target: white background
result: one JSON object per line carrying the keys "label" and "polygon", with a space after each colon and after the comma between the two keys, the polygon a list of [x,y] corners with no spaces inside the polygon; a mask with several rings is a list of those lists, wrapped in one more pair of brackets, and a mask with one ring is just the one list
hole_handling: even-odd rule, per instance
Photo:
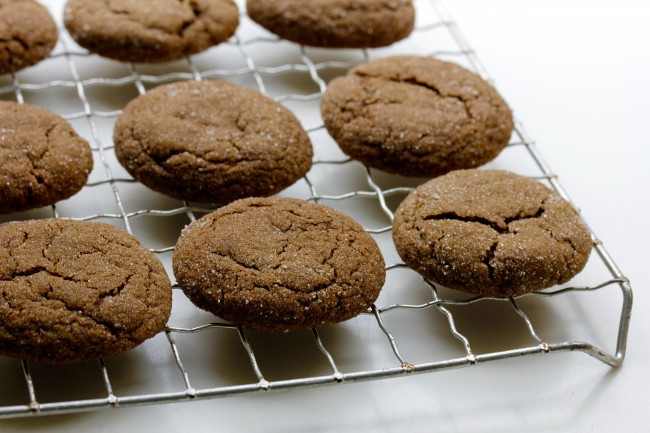
{"label": "white background", "polygon": [[569,432],[647,431],[650,420],[648,386],[650,320],[647,265],[649,197],[650,138],[647,130],[650,125],[650,4],[641,0],[596,1],[576,0],[447,0],[447,6],[502,93],[539,147],[540,151],[631,283],[635,297],[626,362],[616,371],[581,353],[562,354],[485,365],[466,369],[361,384],[150,407],[133,408],[45,418],[0,421],[0,431],[126,432],[130,431],[257,432],[328,432],[332,431],[423,432],[536,432],[540,431]]}

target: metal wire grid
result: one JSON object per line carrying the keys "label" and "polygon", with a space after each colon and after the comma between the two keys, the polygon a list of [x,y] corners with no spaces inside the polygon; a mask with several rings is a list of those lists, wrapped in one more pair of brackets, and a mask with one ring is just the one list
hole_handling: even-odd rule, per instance
{"label": "metal wire grid", "polygon": [[[395,364],[384,368],[344,372],[324,343],[318,329],[312,329],[313,341],[332,371],[328,374],[270,381],[266,379],[245,330],[238,326],[213,322],[190,328],[169,326],[163,331],[185,388],[177,392],[116,395],[107,364],[101,358],[98,362],[105,393],[103,398],[38,403],[37,386],[30,372],[30,364],[22,360],[22,369],[29,399],[27,404],[0,407],[0,418],[84,411],[105,408],[192,400],[361,381],[422,373],[474,365],[491,361],[556,352],[581,351],[615,368],[623,362],[632,303],[631,286],[592,231],[595,252],[612,277],[605,281],[586,287],[567,287],[506,299],[475,297],[461,300],[441,297],[439,288],[427,281],[430,301],[417,304],[396,303],[381,307],[374,306],[365,314],[373,317],[393,355]],[[238,34],[227,43],[236,47],[247,65],[238,69],[212,69],[201,71],[190,58],[186,59],[190,72],[175,72],[158,75],[142,75],[133,64],[127,65],[130,75],[116,79],[104,78],[81,79],[75,59],[90,55],[83,51],[76,51],[62,38],[63,51],[52,56],[65,59],[73,81],[55,80],[39,84],[21,83],[17,75],[12,75],[11,84],[0,87],[0,95],[13,93],[19,103],[25,102],[23,91],[37,92],[54,88],[70,88],[75,90],[84,110],[64,116],[68,120],[85,119],[90,130],[93,151],[100,161],[105,178],[87,184],[88,189],[108,184],[118,209],[118,213],[97,213],[78,218],[84,220],[104,219],[122,222],[128,232],[133,233],[131,222],[138,217],[147,216],[166,217],[184,214],[190,223],[197,218],[196,214],[212,210],[185,202],[180,206],[170,210],[141,209],[127,213],[119,187],[135,181],[114,176],[112,166],[107,157],[113,146],[100,138],[96,118],[117,118],[121,111],[93,111],[86,89],[98,86],[117,87],[132,83],[140,94],[146,93],[146,86],[179,80],[197,80],[252,76],[259,92],[269,95],[265,77],[293,72],[307,73],[319,91],[310,95],[288,94],[274,98],[279,102],[319,100],[326,88],[326,81],[320,73],[327,68],[348,68],[357,62],[341,61],[314,62],[303,46],[300,52],[300,62],[276,67],[258,66],[248,50],[253,45],[261,42],[276,43],[279,39],[265,36],[245,40]],[[616,343],[616,353],[612,355],[587,342],[573,341],[550,343],[540,337],[529,317],[520,306],[518,300],[524,297],[554,297],[573,292],[593,292],[610,286],[619,287],[623,296]],[[196,335],[210,329],[219,329],[236,333],[247,355],[256,378],[255,382],[239,385],[204,388],[197,388],[192,385],[191,371],[186,367],[174,336],[184,334]],[[453,314],[448,307],[474,304],[488,299],[509,303],[525,325],[537,345],[475,355],[467,337],[458,330]],[[396,310],[407,311],[433,309],[444,315],[452,335],[463,344],[464,356],[438,361],[411,363],[399,351],[399,343],[384,322],[384,315]],[[393,214],[388,202],[391,196],[408,193],[412,188],[400,186],[382,189],[376,179],[376,173],[366,167],[365,179],[370,190],[351,191],[338,195],[319,194],[319,185],[312,180],[311,171],[303,178],[309,190],[309,200],[314,202],[327,201],[339,202],[358,197],[377,200],[389,223],[385,227],[366,230],[374,235],[390,232]],[[427,5],[435,11],[438,20],[418,26],[414,32],[423,34],[443,27],[457,44],[458,50],[442,50],[425,53],[432,56],[452,56],[465,59],[478,74],[489,81],[489,76],[440,0],[415,0],[417,9]],[[517,122],[513,139],[508,148],[523,147],[542,174],[537,177],[547,182],[565,198],[569,197],[524,130],[521,124]],[[328,160],[316,159],[313,166],[342,166],[354,163],[348,159]],[[386,266],[389,273],[406,267],[401,262]],[[173,246],[151,249],[156,254],[173,252]],[[324,128],[320,125],[307,130],[313,136]],[[51,206],[52,217],[61,217],[56,206]],[[369,52],[363,49],[362,58],[369,59]]]}

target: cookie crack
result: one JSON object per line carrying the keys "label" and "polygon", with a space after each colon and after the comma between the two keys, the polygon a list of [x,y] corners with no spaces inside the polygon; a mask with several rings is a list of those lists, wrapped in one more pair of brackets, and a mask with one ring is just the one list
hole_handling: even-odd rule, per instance
{"label": "cookie crack", "polygon": [[[189,116],[184,113],[174,113],[172,117],[176,119],[202,127],[201,129],[216,129],[218,126],[211,122]],[[238,155],[241,155],[242,148],[237,141],[239,139],[245,139],[245,137],[239,136],[235,133],[232,139],[224,139],[219,136],[211,137],[211,140],[221,143],[226,143],[236,150]],[[246,134],[246,130],[249,125],[242,120],[243,115],[241,113],[238,118],[232,123],[236,129],[236,130],[245,135]],[[134,126],[130,127],[131,135],[136,141],[140,143],[140,137],[135,135]],[[245,161],[246,159],[240,156],[236,158],[232,158],[233,162]],[[203,155],[192,154],[198,157],[203,157]]]}
{"label": "cookie crack", "polygon": [[254,264],[247,264],[243,262],[241,262],[235,258],[225,254],[219,252],[213,251],[209,253],[225,259],[245,269],[257,271],[259,272],[260,270],[258,266]]}
{"label": "cookie crack", "polygon": [[324,258],[321,263],[323,265],[327,264],[328,265],[332,267],[334,271],[335,278],[336,280],[336,268],[329,262],[333,259],[334,255],[339,248],[337,246],[333,246],[335,247],[331,248],[330,252],[327,257]]}
{"label": "cookie crack", "polygon": [[[147,280],[151,284],[145,285],[145,291],[147,295],[145,300],[143,301],[147,307],[152,308],[158,308],[154,305],[150,305],[150,302],[153,298],[151,294],[156,285],[155,283],[156,279],[155,275],[157,274],[156,270],[153,267],[149,262],[145,262],[144,264],[147,269]],[[127,277],[129,284],[131,279],[136,275],[134,274]]]}
{"label": "cookie crack", "polygon": [[42,174],[38,172],[39,168],[38,164],[41,157],[31,158],[28,153],[27,158],[30,162],[31,168],[29,172],[34,179],[38,185],[43,185],[47,186],[47,182]]}
{"label": "cookie crack", "polygon": [[488,227],[500,234],[505,234],[512,233],[511,224],[515,222],[527,220],[535,220],[543,217],[545,212],[545,200],[533,214],[520,213],[514,216],[505,218],[503,225],[489,219],[474,215],[470,216],[463,216],[453,212],[445,212],[434,215],[428,215],[423,218],[426,221],[438,220],[442,221],[446,220],[451,221],[458,221],[472,223],[477,223]]}
{"label": "cookie crack", "polygon": [[488,227],[499,233],[509,233],[508,227],[504,228],[500,226],[495,222],[488,219],[476,216],[462,216],[457,214],[453,212],[445,212],[440,214],[434,215],[429,215],[422,218],[426,221],[438,220],[445,221],[457,221],[471,223],[477,223]]}
{"label": "cookie crack", "polygon": [[143,153],[150,158],[159,166],[165,168],[170,159],[183,155],[188,155],[200,159],[197,155],[185,150],[173,150],[164,155],[157,155],[150,153],[143,149],[142,152]]}
{"label": "cookie crack", "polygon": [[246,131],[250,124],[250,122],[246,122],[243,113],[239,112],[237,115],[237,117],[234,122],[235,127],[242,133],[246,134]]}
{"label": "cookie crack", "polygon": [[129,285],[131,280],[134,276],[134,274],[130,274],[126,279],[117,286],[112,288],[107,291],[99,293],[98,299],[100,304],[104,299],[111,297],[113,298],[121,295],[123,290]]}
{"label": "cookie crack", "polygon": [[[183,37],[183,34],[187,28],[193,24],[197,19],[197,15],[193,13],[193,18],[182,23],[178,30],[174,31],[164,27],[153,24],[147,25],[134,17],[133,19],[132,13],[127,10],[120,10],[112,7],[110,0],[106,0],[105,4],[108,11],[115,15],[121,16],[128,20],[128,21],[145,30],[149,30],[158,31],[171,36]],[[179,2],[184,3],[182,0]],[[194,8],[191,9],[194,11]]]}
{"label": "cookie crack", "polygon": [[421,81],[414,77],[401,78],[397,77],[385,77],[387,80],[400,83],[403,83],[420,87],[422,87],[431,91],[437,95],[442,97],[446,97],[450,95],[443,94],[436,86],[429,83]]}
{"label": "cookie crack", "polygon": [[438,87],[433,84],[418,79],[414,76],[403,77],[395,76],[388,76],[370,74],[370,73],[362,71],[355,71],[355,75],[364,78],[374,78],[397,83],[401,83],[409,85],[421,87],[430,91],[439,97],[453,99],[459,101],[462,105],[466,113],[467,117],[471,119],[473,116],[467,105],[467,103],[477,98],[465,98],[461,95],[446,93],[442,92]]}
{"label": "cookie crack", "polygon": [[334,16],[345,16],[340,14],[346,14],[358,12],[363,13],[368,13],[388,11],[398,11],[401,5],[396,3],[398,2],[388,1],[384,1],[380,3],[378,2],[365,3],[357,2],[348,2],[344,4],[338,5],[332,10],[331,14]]}
{"label": "cookie crack", "polygon": [[422,228],[415,226],[417,227],[413,227],[416,231],[422,243],[431,247],[435,247],[445,236],[444,234],[439,236],[435,239],[430,241],[426,239],[425,234],[425,230],[422,230]]}
{"label": "cookie crack", "polygon": [[10,248],[9,246],[12,241],[11,239],[6,239],[4,245],[3,243],[3,247],[7,249],[9,256],[13,258],[14,256],[13,254],[15,249],[17,249],[23,246],[29,239],[29,234],[28,232],[24,230],[20,230],[20,232],[19,232],[22,236],[20,240],[20,245],[16,246],[18,247]]}
{"label": "cookie crack", "polygon": [[[30,46],[28,45],[22,40],[15,36],[13,39],[6,39],[0,38],[0,55],[2,52],[7,60],[5,64],[9,69],[5,68],[5,72],[10,72],[19,70],[26,66],[33,64],[34,59],[28,58],[32,56],[23,57],[24,53],[29,53],[30,51],[37,52],[48,46],[49,44],[43,41],[36,41]],[[13,49],[10,45],[11,42],[17,42],[23,50]]]}
{"label": "cookie crack", "polygon": [[[569,238],[561,238],[550,228],[544,227],[540,227],[548,233],[555,242],[562,244],[569,245],[571,252],[571,257],[569,258],[563,255],[562,256],[564,259],[564,267],[566,274],[572,274],[571,265],[575,260],[575,256],[579,254],[576,246],[573,241]],[[561,272],[558,276],[557,284],[563,283],[565,275],[564,276]]]}
{"label": "cookie crack", "polygon": [[[1,295],[3,300],[6,305],[10,306],[10,308],[13,308],[11,303],[5,290],[0,290],[0,295]],[[0,326],[1,328],[3,324],[1,320],[0,322]]]}
{"label": "cookie crack", "polygon": [[236,158],[210,159],[203,155],[199,155],[190,151],[184,150],[174,150],[169,152],[165,155],[160,155],[160,156],[148,153],[144,150],[142,152],[154,161],[155,164],[169,172],[168,168],[171,159],[181,156],[186,155],[195,160],[202,161],[209,166],[225,166],[233,169],[237,167],[230,167],[234,165],[246,163],[253,163],[262,161],[262,159],[250,158]]}
{"label": "cookie crack", "polygon": [[11,31],[11,39],[6,42],[16,41],[22,48],[25,52],[28,52],[30,48],[29,45],[20,35],[13,31],[13,28],[10,22],[5,22],[9,27]]}
{"label": "cookie crack", "polygon": [[[184,149],[172,149],[162,155],[157,155],[146,148],[140,136],[135,129],[135,125],[129,127],[130,137],[138,148],[139,154],[152,160],[157,165],[169,173],[168,165],[170,159],[183,155],[187,155],[198,160],[204,161],[207,165],[216,166],[223,165],[228,166],[233,165],[233,170],[235,165],[243,163],[257,163],[265,161],[265,158],[241,157],[241,148],[235,141],[223,140],[222,141],[233,147],[239,156],[220,159],[210,159],[203,155]],[[212,127],[214,125],[185,117],[177,114],[175,117],[182,120],[197,123],[202,126]],[[242,130],[237,124],[237,129]]]}
{"label": "cookie crack", "polygon": [[[130,339],[133,330],[139,329],[145,321],[143,317],[136,326],[130,331],[119,326],[109,321],[101,320],[96,317],[97,310],[96,312],[97,305],[95,305],[92,311],[78,308],[74,308],[69,305],[66,300],[52,295],[54,287],[50,283],[48,292],[43,294],[43,298],[60,303],[61,306],[70,313],[75,316],[80,316],[90,320],[94,323],[103,327],[113,336],[119,336],[124,332],[128,333],[127,338]],[[68,281],[79,282],[71,278],[54,274],[48,272],[49,274],[63,279]],[[126,282],[117,287],[120,292],[126,286]]]}
{"label": "cookie crack", "polygon": [[55,270],[51,270],[44,266],[36,266],[24,271],[12,273],[7,279],[7,277],[0,279],[0,281],[6,281],[13,282],[19,278],[27,278],[32,277],[40,273],[45,273],[49,276],[65,281],[77,283],[83,283],[83,282],[73,277],[65,275],[60,273]]}
{"label": "cookie crack", "polygon": [[[290,233],[290,232],[294,231],[294,226],[293,222],[289,219],[286,220],[285,223],[289,225],[286,229],[283,225],[282,227],[276,220],[270,219],[269,221],[271,225],[284,234]],[[283,251],[287,247],[286,243],[283,247]]]}
{"label": "cookie crack", "polygon": [[[223,211],[219,218],[211,219],[208,224],[210,228],[215,229],[221,223],[221,219],[227,216],[238,215],[243,215],[249,212],[249,209],[231,209],[233,210]],[[270,208],[271,205],[264,203],[250,203],[248,206],[252,208]]]}
{"label": "cookie crack", "polygon": [[43,266],[36,266],[36,267],[20,272],[13,272],[8,276],[0,279],[0,281],[8,281],[13,282],[17,278],[27,278],[33,276],[42,272],[51,273]]}
{"label": "cookie crack", "polygon": [[45,134],[44,134],[48,142],[50,141],[52,132],[61,124],[58,123],[53,123],[46,129]]}
{"label": "cookie crack", "polygon": [[505,224],[509,226],[513,222],[526,220],[533,219],[537,219],[542,218],[545,212],[545,208],[546,200],[544,200],[538,209],[535,213],[526,215],[521,213],[513,217],[505,218]]}
{"label": "cookie crack", "polygon": [[[277,264],[271,267],[272,270],[276,270],[281,268],[284,264],[284,260],[283,262],[282,257],[283,256],[287,253],[287,250],[290,245],[290,244],[289,240],[285,238],[281,250],[278,255],[278,259],[279,259]],[[272,225],[282,231],[283,230],[279,228],[274,224],[272,223]],[[287,233],[284,230],[283,233]]]}
{"label": "cookie crack", "polygon": [[[203,12],[199,7],[198,3],[195,1],[190,1],[189,5],[192,11],[193,18],[184,22],[179,32],[180,35],[184,35],[187,29],[199,20]],[[184,0],[179,0],[180,4],[185,4]]]}
{"label": "cookie crack", "polygon": [[13,72],[23,67],[24,63],[24,59],[14,55],[15,53],[10,48],[7,44],[0,43],[0,52],[4,52],[6,57],[8,58],[8,62],[6,63],[10,68],[4,70],[8,72]]}
{"label": "cookie crack", "polygon": [[492,263],[495,257],[495,253],[499,243],[498,238],[495,241],[486,252],[486,255],[483,260],[483,263],[486,267],[488,271],[488,277],[490,281],[494,283],[495,279],[495,268]]}

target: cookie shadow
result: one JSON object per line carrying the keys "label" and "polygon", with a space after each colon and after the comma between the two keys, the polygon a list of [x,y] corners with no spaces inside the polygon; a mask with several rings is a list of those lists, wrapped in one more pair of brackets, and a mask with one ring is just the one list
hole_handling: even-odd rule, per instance
{"label": "cookie shadow", "polygon": [[[104,398],[108,395],[101,376],[101,368],[97,362],[88,362],[66,365],[55,365],[28,361],[24,371],[22,360],[0,357],[0,370],[1,374],[0,389],[0,407],[5,408],[16,407],[17,410],[23,410],[31,403],[28,388],[28,377],[33,385],[34,397],[39,404],[52,404]],[[40,425],[35,421],[27,421],[23,419],[15,420],[0,420],[0,431],[19,431],[18,426],[33,425]],[[12,425],[16,425],[16,430],[12,430]],[[70,417],[71,422],[76,417]]]}
{"label": "cookie shadow", "polygon": [[[508,299],[480,299],[479,301],[467,304],[453,305],[447,305],[446,309],[451,313],[456,327],[459,333],[466,337],[474,354],[481,354],[498,352],[518,348],[536,346],[540,344],[535,338],[529,328],[525,318],[520,315]],[[536,334],[544,339],[544,329],[552,327],[558,313],[549,301],[541,297],[516,300],[518,306],[528,319]],[[451,289],[439,288],[439,294],[442,299],[468,299],[472,297]]]}
{"label": "cookie shadow", "polygon": [[52,218],[54,214],[53,215],[52,207],[48,206],[43,207],[26,211],[9,214],[0,214],[0,225],[18,221],[23,221],[35,219],[39,219]]}
{"label": "cookie shadow", "polygon": [[5,432],[33,432],[56,431],[73,431],[84,418],[90,418],[97,415],[91,412],[76,412],[78,413],[65,414],[54,416],[33,416],[7,419],[0,419],[0,431]]}
{"label": "cookie shadow", "polygon": [[198,389],[206,389],[227,386],[233,386],[258,383],[258,381],[246,351],[235,328],[208,328],[201,331],[187,334],[174,334],[174,338],[181,359],[193,386]]}
{"label": "cookie shadow", "polygon": [[254,331],[245,329],[244,332],[248,341],[253,349],[260,370],[266,379],[270,381],[286,380],[328,375],[333,373],[325,357],[320,351],[315,341],[314,336],[311,330],[294,331],[283,333],[274,333]]}

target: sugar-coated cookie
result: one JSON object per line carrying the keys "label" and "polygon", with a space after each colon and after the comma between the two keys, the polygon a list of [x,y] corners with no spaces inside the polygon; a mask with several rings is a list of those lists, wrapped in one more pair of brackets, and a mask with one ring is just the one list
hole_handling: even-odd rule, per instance
{"label": "sugar-coated cookie", "polygon": [[280,104],[256,91],[221,81],[187,81],[160,86],[129,103],[118,120],[114,132],[115,150],[119,161],[134,178],[152,189],[180,199],[202,202],[224,204],[243,197],[272,195],[289,186],[306,174],[311,167],[313,151],[309,137],[294,114]]}
{"label": "sugar-coated cookie", "polygon": [[107,224],[65,220],[47,219],[11,223],[0,227],[0,354],[24,359],[49,363],[68,363],[93,360],[131,349],[162,330],[170,314],[172,293],[170,281],[160,261],[132,236],[116,227]]}
{"label": "sugar-coated cookie", "polygon": [[331,81],[321,103],[322,114],[326,128],[345,153],[371,167],[407,176],[435,177],[452,170],[477,167],[493,159],[508,143],[513,127],[512,114],[505,102],[491,86],[477,75],[455,64],[428,57],[408,56],[396,56],[361,63],[342,76]]}
{"label": "sugar-coated cookie", "polygon": [[0,0],[0,74],[14,72],[35,64],[46,58],[55,46],[58,38],[58,32],[55,24],[47,9],[35,0]]}
{"label": "sugar-coated cookie", "polygon": [[398,252],[406,264],[432,281],[447,287],[481,295],[498,297],[517,295],[565,283],[583,269],[589,257],[592,246],[590,233],[577,212],[568,202],[540,182],[505,171],[472,169],[455,171],[434,179],[418,187],[400,205],[396,211],[393,226],[393,238]]}
{"label": "sugar-coated cookie", "polygon": [[92,153],[89,145],[85,140],[78,136],[68,122],[58,115],[40,107],[12,102],[0,101],[0,214],[6,214],[45,206],[70,197],[79,191],[85,184],[93,165]]}
{"label": "sugar-coated cookie", "polygon": [[184,230],[177,244],[173,261],[174,273],[182,290],[196,305],[234,323],[265,331],[283,331],[309,328],[347,320],[367,310],[377,298],[385,280],[385,267],[383,258],[375,241],[351,218],[331,208],[296,199],[280,198],[250,198],[236,201],[194,222]]}
{"label": "sugar-coated cookie", "polygon": [[135,62],[162,62],[174,60],[203,51],[226,40],[233,35],[239,23],[239,12],[234,0],[67,0],[64,13],[64,23],[70,34],[78,44],[99,55],[117,60]]}
{"label": "sugar-coated cookie", "polygon": [[413,30],[415,18],[415,11],[411,0],[312,0],[308,1],[298,0],[247,0],[247,11],[250,18],[271,32],[287,40],[310,46],[336,48],[366,48],[387,46],[408,36]]}

